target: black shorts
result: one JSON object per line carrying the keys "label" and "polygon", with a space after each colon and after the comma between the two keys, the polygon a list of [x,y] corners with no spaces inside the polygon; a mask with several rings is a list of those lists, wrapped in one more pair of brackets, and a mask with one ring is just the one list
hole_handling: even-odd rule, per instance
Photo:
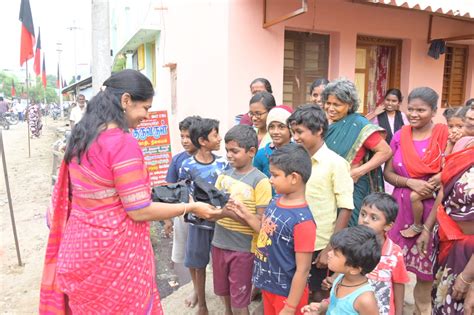
{"label": "black shorts", "polygon": [[[323,288],[321,288],[322,282],[324,279],[330,275],[329,270],[328,268],[318,268],[317,269],[316,264],[312,264],[311,266],[309,282],[309,287],[311,291],[319,291]],[[320,251],[315,251],[313,254],[312,262],[313,262],[322,250],[318,250]]]}

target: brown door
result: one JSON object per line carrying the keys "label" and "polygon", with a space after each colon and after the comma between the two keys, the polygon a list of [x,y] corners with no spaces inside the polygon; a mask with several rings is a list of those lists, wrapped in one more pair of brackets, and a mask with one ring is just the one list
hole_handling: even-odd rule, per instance
{"label": "brown door", "polygon": [[402,41],[398,40],[372,37],[366,36],[358,36],[356,52],[355,83],[358,90],[360,100],[363,106],[359,106],[359,112],[365,114],[371,111],[382,102],[386,91],[391,88],[400,88],[401,53]]}
{"label": "brown door", "polygon": [[327,78],[328,72],[329,44],[329,35],[304,32],[285,31],[284,73],[283,92],[283,103],[290,106],[296,107],[309,101],[309,88],[312,82],[318,78]]}

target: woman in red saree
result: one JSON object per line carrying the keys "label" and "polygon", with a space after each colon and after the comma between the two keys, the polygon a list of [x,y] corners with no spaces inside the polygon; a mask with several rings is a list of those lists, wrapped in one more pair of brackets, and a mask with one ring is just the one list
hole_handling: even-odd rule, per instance
{"label": "woman in red saree", "polygon": [[[459,149],[447,157],[441,178],[442,187],[428,219],[426,220],[424,229],[417,241],[417,247],[421,253],[426,254],[430,236],[430,231],[434,229],[435,237],[434,241],[438,255],[435,267],[435,280],[432,293],[433,314],[464,314],[464,300],[472,286],[474,279],[474,168],[474,144],[468,137],[464,137],[455,144]],[[470,110],[474,115],[474,110]]]}
{"label": "woman in red saree", "polygon": [[151,187],[142,152],[137,142],[129,132],[129,128],[134,128],[147,117],[147,111],[151,107],[154,91],[152,84],[144,75],[134,70],[125,70],[113,75],[104,82],[104,89],[91,100],[84,117],[73,129],[53,197],[50,234],[48,242],[40,296],[40,314],[90,313],[123,314],[163,314],[155,281],[154,257],[150,240],[149,225],[147,221],[167,219],[190,211],[207,219],[220,212],[203,203],[180,204],[171,205],[151,202]]}

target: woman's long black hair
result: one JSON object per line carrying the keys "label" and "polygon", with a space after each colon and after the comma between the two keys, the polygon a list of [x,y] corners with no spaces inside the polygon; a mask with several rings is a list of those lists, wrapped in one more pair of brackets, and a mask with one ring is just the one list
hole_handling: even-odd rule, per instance
{"label": "woman's long black hair", "polygon": [[103,89],[88,102],[86,112],[80,122],[74,126],[66,150],[64,160],[69,164],[73,158],[77,158],[79,165],[83,156],[88,150],[91,144],[95,141],[99,134],[107,128],[107,124],[111,123],[115,123],[125,132],[129,131],[128,125],[121,102],[121,98],[124,93],[128,93],[133,101],[144,101],[148,100],[154,96],[154,89],[152,84],[146,76],[135,70],[128,69],[114,74],[103,83]]}

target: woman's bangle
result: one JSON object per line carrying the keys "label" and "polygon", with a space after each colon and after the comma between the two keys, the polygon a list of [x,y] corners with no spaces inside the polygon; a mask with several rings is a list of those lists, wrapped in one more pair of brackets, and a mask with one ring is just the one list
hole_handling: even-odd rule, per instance
{"label": "woman's bangle", "polygon": [[395,186],[396,187],[400,187],[398,185],[399,175],[396,175]]}
{"label": "woman's bangle", "polygon": [[184,210],[182,216],[184,216],[187,212],[187,203],[184,203]]}
{"label": "woman's bangle", "polygon": [[295,310],[297,309],[297,307],[289,304],[287,300],[284,300],[284,304],[289,308]]}
{"label": "woman's bangle", "polygon": [[462,271],[459,275],[460,278],[462,282],[463,282],[468,285],[471,285],[472,284],[472,280],[471,282],[466,281],[463,276]]}
{"label": "woman's bangle", "polygon": [[407,188],[408,186],[408,180],[411,178],[406,178],[405,185]]}
{"label": "woman's bangle", "polygon": [[432,233],[432,232],[424,223],[422,226],[424,230],[428,232],[428,233]]}

